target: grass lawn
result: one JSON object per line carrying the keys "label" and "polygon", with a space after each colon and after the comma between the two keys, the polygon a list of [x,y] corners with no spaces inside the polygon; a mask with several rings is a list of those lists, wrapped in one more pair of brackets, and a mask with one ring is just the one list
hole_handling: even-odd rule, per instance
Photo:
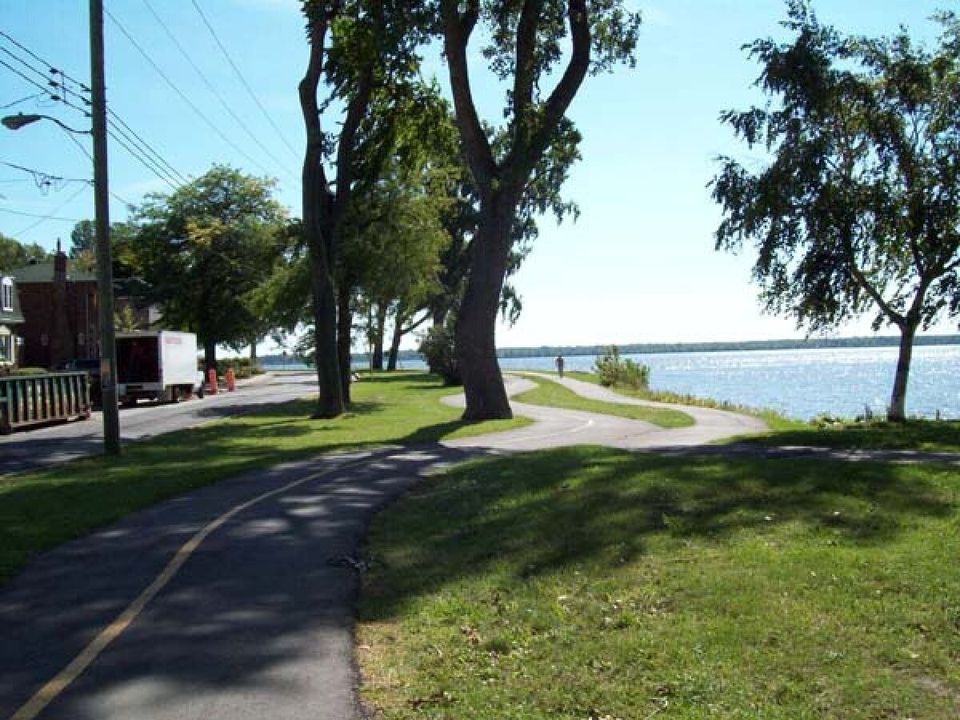
{"label": "grass lawn", "polygon": [[428,481],[376,519],[368,550],[371,563],[359,605],[358,654],[364,676],[363,696],[388,718],[555,719],[735,718],[864,720],[885,718],[952,719],[960,716],[960,472],[943,466],[638,456],[614,450],[579,447],[476,463]]}
{"label": "grass lawn", "polygon": [[837,423],[822,428],[808,425],[801,429],[781,432],[762,437],[748,438],[746,442],[767,446],[788,446],[793,445],[823,447],[842,449],[868,449],[913,450],[936,452],[960,452],[960,421],[910,420],[904,423],[892,423],[884,421]]}
{"label": "grass lawn", "polygon": [[[750,408],[733,403],[666,391],[646,389],[637,389],[618,386],[609,389],[624,395],[650,401],[710,408],[735,412],[756,417],[764,421],[772,431],[780,431],[800,429],[808,427],[807,423],[783,416],[775,410]],[[594,373],[578,371],[564,373],[571,378],[599,385],[599,377]]]}
{"label": "grass lawn", "polygon": [[36,552],[86,534],[133,511],[178,494],[256,468],[304,456],[372,445],[421,443],[513,428],[530,422],[524,419],[469,424],[458,420],[461,410],[440,404],[440,398],[453,392],[428,375],[402,373],[377,376],[353,386],[354,403],[349,414],[334,420],[309,420],[315,403],[307,400],[268,407],[246,416],[213,423],[126,446],[120,458],[93,458],[34,473],[0,477],[0,584],[8,579]]}
{"label": "grass lawn", "polygon": [[582,397],[560,384],[540,377],[529,377],[539,387],[514,396],[515,400],[526,403],[610,415],[648,422],[664,428],[674,428],[687,427],[694,424],[693,418],[683,412],[676,410],[600,401]]}

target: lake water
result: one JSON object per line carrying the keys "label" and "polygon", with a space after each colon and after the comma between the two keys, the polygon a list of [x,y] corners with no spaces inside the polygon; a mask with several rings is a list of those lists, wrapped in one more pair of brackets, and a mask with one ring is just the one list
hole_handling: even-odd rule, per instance
{"label": "lake water", "polygon": [[[806,419],[822,414],[850,417],[863,414],[866,406],[879,415],[886,411],[896,366],[897,347],[798,350],[709,352],[624,355],[651,368],[652,388],[711,398],[757,408],[771,408],[791,417]],[[922,346],[915,348],[907,397],[908,415],[932,417],[939,411],[944,418],[960,418],[960,345]],[[554,370],[554,357],[500,359],[502,369]],[[567,370],[591,370],[596,356],[567,356],[565,366]],[[404,369],[423,369],[423,362],[402,362]]]}

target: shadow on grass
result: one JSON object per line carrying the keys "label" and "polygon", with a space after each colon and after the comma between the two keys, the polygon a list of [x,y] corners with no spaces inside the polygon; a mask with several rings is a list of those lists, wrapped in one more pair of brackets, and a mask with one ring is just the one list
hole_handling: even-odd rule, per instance
{"label": "shadow on grass", "polygon": [[788,446],[792,445],[826,447],[842,449],[874,449],[960,452],[960,421],[911,420],[903,423],[877,422],[862,424],[847,424],[822,429],[812,428],[780,432],[771,435],[745,440],[752,444],[767,446]]}
{"label": "shadow on grass", "polygon": [[816,461],[639,456],[598,448],[570,448],[492,461],[458,469],[415,490],[410,502],[401,503],[376,522],[372,552],[378,553],[376,538],[390,536],[361,608],[361,620],[392,618],[409,598],[430,594],[465,577],[497,572],[523,578],[588,564],[615,567],[646,553],[653,536],[722,543],[742,534],[797,532],[838,543],[881,544],[895,541],[904,529],[930,518],[942,518],[954,512],[956,497],[929,478],[950,472],[928,469],[925,476],[913,468],[884,464],[850,464]]}

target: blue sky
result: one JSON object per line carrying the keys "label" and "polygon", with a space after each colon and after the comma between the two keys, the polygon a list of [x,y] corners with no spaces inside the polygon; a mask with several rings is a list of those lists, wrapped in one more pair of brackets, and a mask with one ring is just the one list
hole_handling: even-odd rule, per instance
{"label": "blue sky", "polygon": [[[720,216],[706,186],[717,169],[716,156],[729,153],[747,162],[755,160],[716,119],[723,109],[744,107],[762,100],[751,85],[759,71],[740,48],[754,38],[777,34],[785,5],[778,0],[660,0],[634,3],[645,15],[636,69],[588,79],[570,112],[584,135],[583,160],[574,170],[564,192],[581,206],[580,220],[558,227],[545,217],[540,239],[516,279],[525,307],[517,325],[497,329],[500,346],[763,339],[802,336],[790,320],[762,315],[750,280],[751,252],[735,256],[713,251],[712,234]],[[106,22],[108,100],[112,109],[180,174],[195,177],[217,161],[278,179],[278,198],[299,215],[299,172],[303,135],[296,90],[308,55],[296,0],[196,0],[270,119],[251,98],[223,56],[191,0],[106,0],[106,7],[173,83],[227,138],[223,140],[154,69],[109,17]],[[49,63],[86,83],[89,77],[86,0],[0,0],[0,28]],[[73,219],[92,217],[93,192],[79,182],[41,193],[26,173],[0,165],[0,233],[52,248],[60,236],[67,246]],[[926,19],[937,9],[959,9],[957,0],[821,0],[814,4],[821,19],[847,31],[881,35],[903,23],[921,37],[934,38],[935,26]],[[0,134],[0,160],[67,178],[90,178],[90,161],[66,134],[48,122]],[[110,146],[112,219],[125,218],[124,200],[138,203],[144,194],[170,188],[114,142]],[[1,114],[46,112],[79,129],[89,124],[83,116],[62,104],[34,98],[2,108]],[[0,64],[0,107],[41,91]],[[486,116],[499,119],[499,89],[477,68],[473,81]],[[172,42],[166,26],[253,136],[232,118]],[[840,329],[838,335],[869,334],[869,320]],[[9,54],[0,51],[0,60],[39,80]],[[23,58],[27,55],[2,37],[0,46]],[[428,66],[445,81],[443,66],[435,59]],[[66,219],[45,221],[8,211]],[[955,327],[943,322],[936,331],[951,332]]]}

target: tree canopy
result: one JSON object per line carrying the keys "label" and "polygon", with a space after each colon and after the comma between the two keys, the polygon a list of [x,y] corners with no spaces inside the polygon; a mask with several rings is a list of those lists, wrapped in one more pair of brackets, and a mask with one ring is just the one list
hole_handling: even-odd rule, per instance
{"label": "tree canopy", "polygon": [[791,316],[813,331],[831,328],[867,312],[874,312],[874,328],[890,323],[900,330],[902,341],[889,412],[892,418],[903,419],[914,333],[946,315],[954,317],[960,312],[960,23],[952,13],[938,16],[943,32],[936,49],[916,44],[904,28],[890,38],[847,37],[820,23],[806,1],[793,0],[784,24],[793,37],[784,43],[762,38],[746,47],[763,68],[758,84],[771,100],[766,106],[727,112],[721,117],[749,147],[764,148],[770,161],[758,171],[750,170],[732,158],[721,158],[722,167],[713,184],[713,195],[723,208],[723,219],[716,232],[717,248],[734,250],[749,241],[759,253],[752,271],[767,310]]}
{"label": "tree canopy", "polygon": [[0,233],[0,272],[8,272],[28,264],[32,261],[44,261],[49,257],[49,253],[43,248],[35,243],[23,244],[12,238]]}
{"label": "tree canopy", "polygon": [[204,345],[207,366],[215,365],[215,349],[218,344],[249,344],[252,330],[261,327],[260,319],[250,303],[250,295],[267,276],[280,247],[278,238],[286,221],[286,212],[272,197],[273,181],[248,175],[227,166],[215,165],[207,173],[168,195],[152,195],[135,211],[138,233],[137,261],[148,287],[151,299],[160,303],[166,326],[196,332]]}

